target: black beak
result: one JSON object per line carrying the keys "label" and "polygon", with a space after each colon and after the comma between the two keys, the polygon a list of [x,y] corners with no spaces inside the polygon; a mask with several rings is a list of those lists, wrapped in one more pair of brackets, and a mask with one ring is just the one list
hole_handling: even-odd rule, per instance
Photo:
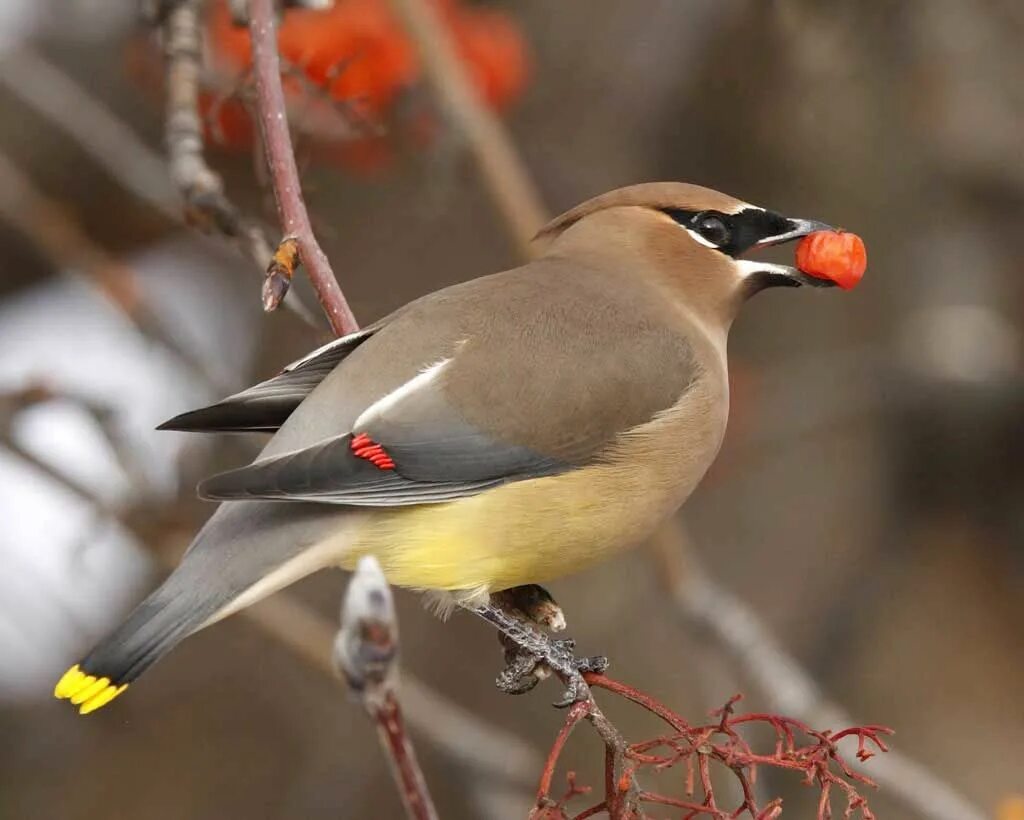
{"label": "black beak", "polygon": [[[751,290],[759,290],[766,287],[779,286],[797,287],[804,285],[815,287],[831,287],[836,284],[830,280],[817,278],[804,273],[793,266],[758,262],[754,260],[743,260],[738,263],[746,269],[745,277],[751,284]],[[819,221],[787,218],[782,232],[763,237],[753,244],[752,249],[768,247],[786,243],[819,231],[833,231],[834,227]]]}
{"label": "black beak", "polygon": [[818,231],[833,231],[833,227],[820,221],[799,219],[786,219],[786,231],[759,239],[754,245],[755,248],[768,247],[788,242]]}

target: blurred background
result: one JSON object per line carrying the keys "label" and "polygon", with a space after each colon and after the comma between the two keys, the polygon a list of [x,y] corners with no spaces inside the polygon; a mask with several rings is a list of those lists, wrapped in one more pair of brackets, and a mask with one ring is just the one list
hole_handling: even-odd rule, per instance
{"label": "blurred background", "polygon": [[[849,227],[867,240],[869,273],[856,292],[767,291],[747,307],[731,334],[732,420],[722,456],[685,510],[688,560],[747,605],[833,701],[858,721],[895,727],[896,745],[991,816],[1012,817],[1007,798],[1024,790],[1024,230],[1024,6],[1014,0],[775,0],[589,0],[486,2],[437,2],[486,107],[502,116],[550,214],[618,185],[660,179],[701,183],[773,209]],[[213,507],[193,499],[197,478],[254,455],[258,439],[155,433],[158,422],[269,376],[328,337],[308,289],[296,283],[320,330],[284,310],[262,314],[259,269],[224,240],[187,230],[164,160],[161,46],[131,0],[3,0],[0,12],[0,694],[0,818],[398,817],[401,810],[371,724],[324,669],[248,618],[236,617],[190,639],[113,706],[85,720],[51,699],[54,679],[154,586]],[[313,223],[358,318],[365,324],[424,292],[517,264],[522,257],[480,181],[458,128],[440,113],[406,37],[382,0],[343,0],[315,21],[288,13],[280,36],[297,149]],[[501,657],[489,628],[460,614],[444,625],[423,610],[417,596],[397,591],[413,735],[442,817],[521,817],[529,809],[541,757],[561,723],[550,684],[514,701],[492,687]],[[754,709],[774,703],[698,617],[663,590],[664,571],[642,550],[551,586],[583,651],[609,655],[613,672],[697,720],[740,690]],[[248,120],[247,45],[218,2],[209,2],[202,103],[209,158],[238,208],[274,229],[274,209]],[[290,591],[324,623],[335,624],[344,575],[324,572]],[[760,788],[785,797],[786,816],[811,817],[816,794],[791,777],[763,774]],[[598,783],[602,753],[593,735],[579,731],[566,755],[583,782]],[[648,716],[609,702],[608,711],[628,737],[652,735]],[[922,817],[883,790],[871,803],[881,818]],[[326,653],[323,635],[300,618],[291,627]]]}

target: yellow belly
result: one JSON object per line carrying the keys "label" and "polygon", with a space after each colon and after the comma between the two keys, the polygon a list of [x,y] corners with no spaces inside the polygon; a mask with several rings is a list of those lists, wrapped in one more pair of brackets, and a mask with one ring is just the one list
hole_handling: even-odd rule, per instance
{"label": "yellow belly", "polygon": [[707,412],[712,402],[723,400],[709,385],[689,391],[685,400],[647,425],[625,434],[600,464],[556,476],[511,483],[478,495],[446,504],[385,510],[373,513],[357,535],[344,565],[349,566],[364,554],[377,556],[390,582],[400,586],[444,590],[497,590],[528,583],[540,583],[584,568],[614,552],[638,544],[691,493],[717,453],[724,431],[725,416]]}
{"label": "yellow belly", "polygon": [[356,542],[354,556],[372,553],[379,559],[390,582],[403,586],[446,590],[497,589],[533,582],[542,582],[582,568],[640,539],[661,519],[640,499],[609,498],[567,475],[515,483],[473,497],[446,504],[408,508],[378,514]]}

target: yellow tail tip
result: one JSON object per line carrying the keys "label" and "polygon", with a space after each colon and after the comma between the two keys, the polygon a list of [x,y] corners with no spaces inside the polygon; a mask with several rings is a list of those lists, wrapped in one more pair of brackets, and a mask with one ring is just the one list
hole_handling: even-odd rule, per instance
{"label": "yellow tail tip", "polygon": [[69,698],[80,688],[80,684],[88,677],[85,673],[81,671],[80,667],[76,664],[64,673],[56,685],[54,691],[54,695],[59,699],[64,699]]}
{"label": "yellow tail tip", "polygon": [[128,684],[115,685],[108,677],[99,677],[85,673],[77,664],[67,671],[56,684],[53,694],[59,699],[67,699],[79,707],[80,714],[87,714],[107,704],[127,688]]}
{"label": "yellow tail tip", "polygon": [[93,695],[80,706],[79,713],[82,715],[88,714],[104,706],[123,692],[128,687],[128,683],[119,685],[109,685],[98,693]]}

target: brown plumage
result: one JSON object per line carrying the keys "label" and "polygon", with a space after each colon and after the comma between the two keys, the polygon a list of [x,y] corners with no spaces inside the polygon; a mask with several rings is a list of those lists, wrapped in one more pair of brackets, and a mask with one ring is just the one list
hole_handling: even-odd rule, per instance
{"label": "brown plumage", "polygon": [[465,597],[550,579],[641,541],[692,492],[718,452],[728,415],[727,331],[744,299],[770,285],[816,284],[789,267],[741,261],[746,250],[816,230],[821,223],[792,220],[698,186],[659,182],[622,189],[588,201],[552,221],[539,234],[545,253],[534,263],[426,295],[355,335],[326,346],[268,381],[214,406],[172,419],[165,427],[194,430],[279,428],[255,463],[206,480],[199,491],[223,504],[197,538],[178,570],[142,605],[125,626],[84,660],[83,670],[118,682],[129,681],[186,635],[325,565],[352,566],[361,554],[376,554],[392,583]]}

